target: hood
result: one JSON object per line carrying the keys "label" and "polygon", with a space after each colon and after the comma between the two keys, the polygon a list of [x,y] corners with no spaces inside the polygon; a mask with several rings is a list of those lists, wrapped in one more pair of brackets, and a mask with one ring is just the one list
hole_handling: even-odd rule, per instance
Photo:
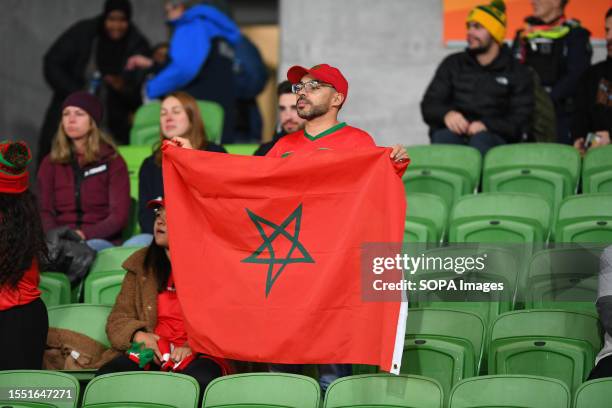
{"label": "hood", "polygon": [[234,46],[240,40],[241,34],[237,25],[227,16],[215,7],[207,5],[197,5],[190,8],[179,18],[169,22],[170,25],[175,26],[186,24],[190,24],[199,21],[203,21],[207,26],[210,32],[210,37],[223,37]]}

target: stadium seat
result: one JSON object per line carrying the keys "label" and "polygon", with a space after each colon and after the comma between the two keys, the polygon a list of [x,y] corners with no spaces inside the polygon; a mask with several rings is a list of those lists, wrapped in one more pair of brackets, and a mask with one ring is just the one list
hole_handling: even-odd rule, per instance
{"label": "stadium seat", "polygon": [[64,273],[56,272],[43,272],[40,276],[39,290],[41,291],[41,297],[47,307],[70,303],[71,299],[71,290],[70,283],[67,277]]}
{"label": "stadium seat", "polygon": [[139,186],[139,174],[140,168],[144,160],[152,154],[152,150],[150,146],[132,145],[125,145],[123,146],[118,146],[119,153],[124,159],[127,166],[130,183],[130,194],[133,199],[138,200],[139,196],[138,194]]}
{"label": "stadium seat", "polygon": [[486,328],[484,321],[476,314],[462,311],[439,309],[409,309],[401,370],[402,374],[413,374],[432,378],[438,381],[446,396],[455,383],[462,379],[478,375],[479,371],[485,338]]}
{"label": "stadium seat", "polygon": [[592,314],[558,310],[524,310],[511,312],[499,316],[493,325],[491,333],[491,343],[489,349],[488,374],[510,374],[533,375],[555,378],[564,382],[574,392],[591,371],[595,357],[602,346],[597,317]]}
{"label": "stadium seat", "polygon": [[[144,145],[151,146],[159,141],[160,133],[159,127],[161,102],[151,102],[141,106],[135,114],[134,121],[130,134],[130,145]],[[224,119],[224,112],[222,107],[215,102],[209,101],[197,101],[202,117],[207,137],[209,141],[216,143],[220,143]]]}
{"label": "stadium seat", "polygon": [[525,300],[526,309],[536,308],[587,311],[596,314],[595,303],[597,297],[600,260],[603,246],[572,246],[574,247],[546,249],[535,254],[530,263],[527,276],[521,286],[520,298]]}
{"label": "stadium seat", "polygon": [[546,200],[535,195],[519,193],[482,193],[482,194],[462,197],[457,201],[450,213],[449,242],[498,243],[545,243],[549,234],[552,213],[550,206]]}
{"label": "stadium seat", "polygon": [[434,145],[409,146],[407,149],[412,162],[404,174],[403,179],[407,195],[418,192],[438,195],[444,200],[448,208],[452,207],[453,202],[463,195],[472,194],[478,186],[480,178],[482,159],[479,150],[467,146],[438,144]]}
{"label": "stadium seat", "polygon": [[612,145],[609,145],[589,150],[584,158],[582,173],[582,190],[584,194],[593,193],[612,193]]}
{"label": "stadium seat", "polygon": [[443,239],[446,227],[448,215],[448,208],[443,200],[438,196],[425,193],[410,193],[407,197],[409,207],[406,216],[405,225],[404,242],[425,243],[438,243]]}
{"label": "stadium seat", "polygon": [[567,197],[561,204],[556,223],[556,242],[565,243],[612,243],[612,201],[612,193],[594,193]]}
{"label": "stadium seat", "polygon": [[582,384],[575,393],[573,408],[609,408],[612,403],[612,378],[602,378],[589,381]]}
{"label": "stadium seat", "polygon": [[202,408],[232,407],[258,407],[262,408],[287,407],[317,408],[320,401],[320,388],[318,383],[312,378],[300,375],[279,373],[247,373],[220,377],[212,381],[205,390],[202,404]]}
{"label": "stadium seat", "polygon": [[550,378],[531,376],[507,375],[477,377],[463,380],[454,387],[449,398],[449,408],[562,408],[569,408],[571,403],[570,393],[566,385],[560,381]]}
{"label": "stadium seat", "polygon": [[551,143],[521,143],[499,146],[495,147],[488,152],[484,160],[483,175],[483,192],[511,192],[530,193],[539,195],[546,199],[553,209],[557,208],[563,198],[576,193],[579,179],[581,164],[581,158],[579,152],[571,146]]}
{"label": "stadium seat", "polygon": [[112,270],[110,271],[99,271],[86,277],[84,285],[84,302],[90,304],[114,305],[117,296],[121,288],[125,274],[125,270]]}
{"label": "stadium seat", "polygon": [[143,247],[137,247],[131,246],[129,247],[112,247],[98,252],[95,260],[90,269],[89,275],[102,271],[119,271],[123,270],[121,266],[126,259],[136,251]]}
{"label": "stadium seat", "polygon": [[254,144],[229,144],[225,146],[224,146],[228,153],[232,154],[245,155],[251,155],[256,151],[259,146],[260,145]]}
{"label": "stadium seat", "polygon": [[190,376],[176,373],[156,372],[119,372],[99,376],[90,381],[84,392],[82,406],[84,408],[125,408],[129,407],[148,408],[168,408],[172,407],[181,408],[197,408],[200,389],[196,380]]}
{"label": "stadium seat", "polygon": [[[0,407],[6,408],[75,408],[78,406],[79,393],[79,383],[77,379],[70,375],[56,371],[34,370],[9,370],[0,372]],[[27,398],[17,400],[11,398],[11,391],[14,395],[17,390],[21,391],[32,392],[32,399],[27,394]],[[44,395],[40,394],[44,391]]]}
{"label": "stadium seat", "polygon": [[412,408],[443,408],[443,393],[442,388],[438,382],[430,378],[418,376],[374,374],[370,375],[351,376],[338,379],[328,386],[323,407],[328,408],[362,407],[391,408],[403,407]]}

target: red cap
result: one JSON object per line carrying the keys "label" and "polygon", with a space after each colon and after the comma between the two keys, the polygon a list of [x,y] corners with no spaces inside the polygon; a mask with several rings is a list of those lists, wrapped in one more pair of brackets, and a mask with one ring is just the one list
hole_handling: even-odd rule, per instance
{"label": "red cap", "polygon": [[[27,190],[29,185],[29,173],[26,167],[32,158],[30,149],[25,142],[20,141],[16,142],[4,142],[0,143],[0,193],[18,194]],[[21,162],[26,165],[18,167],[10,161],[15,158],[15,155],[19,157]],[[9,147],[13,146],[10,154]],[[12,156],[11,158],[5,157],[8,155]]]}
{"label": "red cap", "polygon": [[147,208],[153,209],[156,208],[161,207],[165,207],[165,202],[163,198],[161,197],[157,197],[159,198],[153,199],[147,202]]}
{"label": "red cap", "polygon": [[321,64],[311,67],[313,68],[308,69],[301,66],[294,66],[289,69],[287,73],[287,79],[293,84],[299,83],[302,77],[306,75],[309,75],[318,80],[332,85],[338,92],[343,94],[346,100],[348,93],[348,83],[346,79],[340,71],[340,70],[327,64]]}

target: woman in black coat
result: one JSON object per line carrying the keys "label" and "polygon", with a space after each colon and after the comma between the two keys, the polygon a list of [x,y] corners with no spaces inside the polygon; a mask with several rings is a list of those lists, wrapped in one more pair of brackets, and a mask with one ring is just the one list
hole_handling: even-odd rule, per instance
{"label": "woman in black coat", "polygon": [[106,119],[102,126],[120,144],[129,143],[130,115],[141,105],[140,87],[143,80],[143,74],[125,71],[124,67],[129,57],[138,54],[148,54],[150,50],[149,42],[131,21],[132,10],[129,0],[106,0],[102,16],[77,22],[61,35],[53,44],[44,56],[44,77],[53,90],[53,97],[46,114],[39,141],[38,162],[49,153],[51,142],[56,132],[60,118],[62,101],[70,94],[79,90],[86,90],[97,95],[103,101]]}

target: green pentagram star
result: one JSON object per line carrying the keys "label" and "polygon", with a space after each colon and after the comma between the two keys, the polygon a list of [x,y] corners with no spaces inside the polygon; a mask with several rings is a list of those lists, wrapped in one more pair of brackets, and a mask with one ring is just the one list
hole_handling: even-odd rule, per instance
{"label": "green pentagram star", "polygon": [[[299,241],[299,234],[301,225],[302,207],[302,203],[279,225],[276,224],[257,215],[248,209],[246,209],[248,215],[255,225],[264,242],[248,257],[240,261],[245,263],[268,264],[267,278],[266,283],[266,298],[267,298],[275,282],[288,264],[297,263],[314,263],[313,259],[305,248]],[[283,236],[289,240],[292,244],[285,258],[277,258],[273,245],[274,240],[279,236]],[[287,227],[294,221],[295,219],[295,228],[292,236],[287,230]],[[272,234],[268,236],[264,230],[264,225],[273,228]],[[295,257],[291,256],[296,249],[300,252],[301,256]],[[259,257],[267,249],[270,257]],[[280,268],[274,273],[275,265],[280,265]]]}

